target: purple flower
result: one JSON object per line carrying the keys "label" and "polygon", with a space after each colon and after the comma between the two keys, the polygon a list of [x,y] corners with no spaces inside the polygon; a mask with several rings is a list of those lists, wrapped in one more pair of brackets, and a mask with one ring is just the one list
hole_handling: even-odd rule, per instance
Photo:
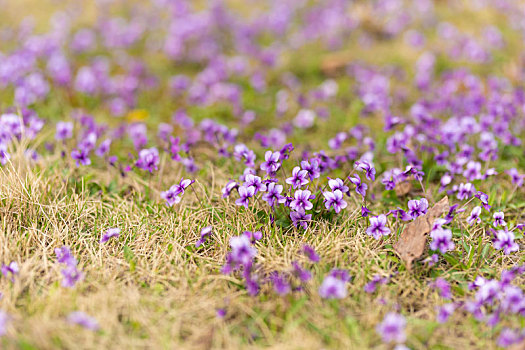
{"label": "purple flower", "polygon": [[71,122],[58,122],[56,125],[56,130],[55,139],[58,140],[63,140],[71,138],[73,134],[73,123]]}
{"label": "purple flower", "polygon": [[212,230],[212,226],[207,226],[202,229],[200,233],[200,239],[195,243],[195,247],[197,248],[201,246],[207,239],[210,235],[211,237]]}
{"label": "purple flower", "polygon": [[158,169],[159,159],[159,154],[157,149],[155,147],[147,149],[143,149],[139,152],[138,159],[136,162],[136,166],[144,170],[151,172]]}
{"label": "purple flower", "polygon": [[225,198],[229,196],[233,190],[239,187],[238,183],[232,180],[230,180],[224,187],[222,190],[222,197]]}
{"label": "purple flower", "polygon": [[408,215],[409,215],[414,219],[418,217],[427,213],[428,205],[428,201],[424,198],[420,199],[422,200],[409,200],[408,203]]}
{"label": "purple flower", "polygon": [[308,184],[309,180],[307,178],[309,173],[305,170],[301,170],[297,165],[292,171],[292,176],[286,179],[286,183],[292,185],[293,188],[299,188],[307,184]]}
{"label": "purple flower", "polygon": [[367,161],[356,161],[354,167],[354,168],[358,170],[365,171],[365,175],[368,180],[374,181],[375,179],[376,170],[372,164]]}
{"label": "purple flower", "polygon": [[77,265],[77,261],[75,257],[72,254],[69,247],[65,246],[64,246],[60,248],[55,248],[55,255],[56,253],[58,263],[65,264],[71,266],[75,266]]}
{"label": "purple flower", "polygon": [[448,320],[455,310],[457,306],[453,303],[449,303],[447,304],[446,304],[441,307],[437,308],[437,322],[440,323],[444,323]]}
{"label": "purple flower", "polygon": [[475,195],[475,197],[479,199],[482,203],[483,206],[485,210],[489,211],[491,208],[491,207],[488,203],[488,199],[489,199],[488,195],[480,191],[478,191]]}
{"label": "purple flower", "polygon": [[507,224],[504,219],[504,213],[502,212],[495,212],[493,215],[494,220],[493,225],[495,227],[502,226],[506,226]]}
{"label": "purple flower", "polygon": [[328,184],[332,191],[339,190],[343,193],[344,193],[348,192],[349,188],[345,185],[344,184],[343,180],[342,180],[338,178],[334,179],[329,179]]}
{"label": "purple flower", "polygon": [[74,311],[69,314],[67,318],[68,322],[72,324],[75,324],[92,331],[96,331],[100,329],[98,322],[95,318],[89,316],[83,312],[79,311]]}
{"label": "purple flower", "polygon": [[224,308],[219,308],[216,310],[216,314],[217,318],[222,319],[224,319],[227,313],[226,309]]}
{"label": "purple flower", "polygon": [[481,207],[477,206],[471,211],[471,212],[470,216],[467,219],[468,224],[471,225],[475,223],[480,223],[481,221],[480,215],[481,213]]}
{"label": "purple flower", "polygon": [[383,320],[376,328],[377,333],[381,336],[384,343],[388,343],[392,342],[399,343],[404,343],[406,339],[405,329],[406,327],[406,322],[405,318],[401,315],[396,313],[390,312],[385,316]]}
{"label": "purple flower", "polygon": [[324,279],[320,287],[319,288],[318,292],[321,297],[325,299],[344,299],[347,295],[347,291],[346,282],[342,280],[331,275],[327,275]]}
{"label": "purple flower", "polygon": [[281,195],[283,188],[284,187],[273,182],[269,184],[268,183],[266,192],[262,197],[262,199],[267,202],[272,207],[277,203],[283,203],[286,201],[285,197]]}
{"label": "purple flower", "polygon": [[444,279],[440,277],[438,277],[434,282],[430,283],[430,287],[439,291],[440,296],[444,298],[449,299],[452,297],[450,284]]}
{"label": "purple flower", "polygon": [[371,236],[372,236],[376,239],[380,239],[382,236],[386,236],[391,233],[390,228],[386,227],[387,221],[387,217],[383,214],[382,214],[378,216],[370,217],[370,226],[367,228],[366,233]]}
{"label": "purple flower", "polygon": [[91,161],[89,157],[89,151],[84,149],[75,149],[71,152],[71,156],[76,162],[76,164],[77,168],[80,164],[83,165],[90,165]]}
{"label": "purple flower", "polygon": [[324,203],[327,210],[332,206],[334,210],[337,214],[338,213],[343,209],[347,207],[347,203],[343,200],[343,193],[339,190],[334,190],[336,191],[332,192],[327,191],[322,194],[325,198]]}
{"label": "purple flower", "polygon": [[177,185],[173,185],[166,191],[161,192],[160,196],[166,201],[166,205],[169,207],[173,206],[173,205],[178,203],[181,201],[181,197],[177,195],[181,192],[178,191]]}
{"label": "purple flower", "polygon": [[306,282],[310,280],[312,276],[311,272],[303,268],[295,261],[292,262],[294,276],[295,274],[301,281],[302,282]]}
{"label": "purple flower", "polygon": [[439,250],[443,254],[454,249],[455,245],[452,241],[452,230],[440,228],[436,230],[432,230],[430,235],[433,241],[430,244],[430,248],[435,251]]}
{"label": "purple flower", "polygon": [[235,158],[240,162],[243,158],[244,160],[244,164],[249,167],[253,167],[255,164],[255,157],[256,159],[255,153],[246,146],[247,145],[242,144],[238,144],[236,145],[235,145],[233,154]]}
{"label": "purple flower", "polygon": [[231,237],[229,242],[231,249],[230,255],[232,260],[237,264],[246,266],[252,263],[252,259],[257,255],[257,249],[253,247],[248,237],[244,235],[239,236]]}
{"label": "purple flower", "polygon": [[314,249],[310,246],[305,244],[302,248],[302,252],[307,256],[310,261],[314,263],[318,263],[320,261],[320,257],[319,256]]}
{"label": "purple flower", "polygon": [[362,182],[361,181],[360,177],[356,174],[348,178],[356,187],[355,189],[357,193],[361,195],[364,198],[366,196],[366,192],[368,188],[368,186],[366,183]]}
{"label": "purple flower", "polygon": [[518,244],[514,242],[514,233],[510,231],[504,230],[498,230],[495,235],[493,242],[494,248],[499,250],[503,249],[505,255],[509,255],[510,253],[515,252],[519,250]]}
{"label": "purple flower", "polygon": [[71,288],[75,286],[75,284],[84,278],[84,276],[83,272],[78,269],[77,266],[69,265],[65,266],[61,271],[63,277],[62,282],[62,286],[67,288]]}
{"label": "purple flower", "polygon": [[308,190],[297,190],[294,195],[294,199],[290,204],[290,208],[298,212],[302,212],[303,213],[307,210],[313,209],[313,205],[310,201],[312,193]]}
{"label": "purple flower", "polygon": [[109,228],[103,235],[100,241],[100,243],[104,243],[108,241],[110,239],[114,237],[119,237],[121,231],[120,228]]}
{"label": "purple flower", "polygon": [[525,336],[518,331],[513,330],[508,328],[504,328],[501,332],[497,340],[497,344],[501,347],[505,348],[517,343],[525,339]]}
{"label": "purple flower", "polygon": [[371,212],[366,206],[362,206],[361,209],[361,216],[364,217],[368,217],[368,216]]}
{"label": "purple flower", "polygon": [[260,166],[261,170],[266,171],[268,175],[274,174],[280,167],[281,166],[280,161],[280,152],[276,152],[268,151],[265,154],[265,162],[263,162]]}
{"label": "purple flower", "polygon": [[312,180],[320,177],[320,173],[319,162],[317,159],[312,159],[311,162],[305,161],[301,161],[301,168],[309,173],[308,174],[310,181],[314,181]]}
{"label": "purple flower", "polygon": [[467,199],[471,197],[475,194],[476,190],[474,186],[470,183],[466,183],[466,184],[461,183],[459,186],[457,196],[458,199],[461,200]]}
{"label": "purple flower", "polygon": [[287,294],[291,291],[291,288],[289,283],[284,275],[278,273],[274,273],[270,278],[271,281],[273,285],[273,287],[275,291],[278,295],[283,296]]}
{"label": "purple flower", "polygon": [[378,283],[379,284],[385,284],[388,282],[388,278],[380,276],[381,275],[375,275],[371,281],[367,283],[364,287],[364,291],[367,293],[372,293],[376,291]]}
{"label": "purple flower", "polygon": [[17,262],[13,261],[8,265],[2,264],[1,271],[2,275],[7,278],[8,278],[13,282],[14,282],[15,274],[16,276],[19,272],[19,267]]}
{"label": "purple flower", "polygon": [[245,188],[252,187],[255,189],[255,194],[260,191],[262,192],[266,191],[266,186],[262,181],[262,179],[258,176],[251,174],[246,174],[245,177],[245,181],[243,185]]}
{"label": "purple flower", "polygon": [[249,238],[252,244],[261,239],[262,239],[262,232],[260,231],[254,231],[256,232],[248,231],[244,231],[243,234],[244,235]]}
{"label": "purple flower", "polygon": [[5,335],[7,331],[7,327],[9,322],[11,318],[6,312],[0,310],[0,336],[1,336]]}
{"label": "purple flower", "polygon": [[250,198],[254,197],[256,189],[256,188],[252,186],[248,187],[240,186],[238,189],[238,191],[240,198],[235,201],[236,205],[241,206],[248,208],[249,200]]}
{"label": "purple flower", "polygon": [[298,225],[302,227],[303,229],[307,229],[308,225],[307,223],[311,220],[312,216],[312,214],[307,214],[306,215],[304,211],[299,212],[295,211],[291,211],[290,213],[290,217],[294,226],[297,227]]}

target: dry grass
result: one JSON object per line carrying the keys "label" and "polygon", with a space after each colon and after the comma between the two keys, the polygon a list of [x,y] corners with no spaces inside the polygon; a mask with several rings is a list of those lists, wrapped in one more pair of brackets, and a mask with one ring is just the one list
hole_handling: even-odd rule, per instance
{"label": "dry grass", "polygon": [[[119,180],[119,187],[130,186],[125,198],[115,193],[89,193],[93,183],[105,184],[109,178],[118,178],[118,173],[105,172],[86,180],[82,169],[58,167],[59,159],[43,159],[35,166],[30,166],[20,153],[0,171],[1,219],[0,252],[4,263],[14,260],[20,264],[21,272],[13,284],[6,278],[0,278],[0,290],[4,293],[0,307],[14,316],[6,337],[1,340],[3,348],[35,347],[40,349],[111,348],[156,349],[193,348],[197,349],[230,348],[318,349],[323,347],[344,348],[383,348],[374,330],[384,313],[398,306],[409,314],[410,346],[417,350],[437,346],[455,348],[494,348],[492,334],[487,327],[470,322],[466,315],[454,315],[451,325],[439,326],[434,322],[434,306],[440,303],[436,293],[427,288],[430,270],[421,266],[412,273],[403,270],[378,294],[385,300],[380,304],[376,296],[363,293],[363,286],[375,272],[386,275],[400,268],[391,249],[392,237],[380,244],[364,234],[362,224],[356,221],[357,212],[350,210],[340,221],[317,223],[305,234],[294,231],[282,232],[269,225],[262,225],[264,238],[257,246],[263,271],[287,271],[293,259],[308,264],[298,252],[304,242],[313,245],[322,256],[322,263],[313,268],[314,278],[305,291],[283,298],[263,289],[260,297],[251,298],[238,286],[240,279],[219,274],[230,236],[261,226],[259,218],[250,211],[240,210],[227,200],[219,199],[219,187],[226,179],[213,177],[211,187],[197,186],[198,197],[207,199],[199,203],[189,192],[180,208],[168,209],[158,200],[146,201],[146,186],[134,176]],[[350,296],[339,303],[322,301],[316,291],[323,275],[332,267],[347,268],[355,278],[349,288]],[[87,277],[72,290],[60,286],[60,274],[53,249],[69,244]],[[66,317],[73,310],[81,310],[97,318],[102,330],[96,333],[67,324]],[[176,180],[179,171],[166,163],[158,179],[150,181],[154,193]],[[215,228],[211,243],[202,250],[191,249],[202,227],[210,224]],[[524,260],[522,253],[511,258],[483,262],[485,268],[499,274],[502,268]],[[102,231],[110,227],[121,227],[122,236],[104,245],[98,243]],[[442,273],[453,280],[476,275],[477,266],[463,272],[452,267]],[[226,306],[227,316],[225,320],[216,319],[215,311]]]}

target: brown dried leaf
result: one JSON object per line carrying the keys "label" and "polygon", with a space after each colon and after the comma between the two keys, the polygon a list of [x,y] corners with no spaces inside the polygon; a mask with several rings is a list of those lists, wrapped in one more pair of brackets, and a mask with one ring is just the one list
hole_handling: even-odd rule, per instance
{"label": "brown dried leaf", "polygon": [[412,184],[413,176],[411,176],[404,181],[397,184],[396,184],[395,188],[395,192],[396,196],[401,197],[407,195],[412,189]]}
{"label": "brown dried leaf", "polygon": [[398,242],[394,245],[394,249],[405,263],[408,270],[411,269],[412,262],[423,254],[426,246],[427,237],[436,218],[440,217],[449,207],[448,197],[446,196],[428,210],[426,214],[418,217],[407,225],[401,234]]}

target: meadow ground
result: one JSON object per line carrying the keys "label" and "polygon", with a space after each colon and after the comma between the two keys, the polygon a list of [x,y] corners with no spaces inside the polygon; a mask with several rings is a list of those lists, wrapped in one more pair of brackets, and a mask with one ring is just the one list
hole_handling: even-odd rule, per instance
{"label": "meadow ground", "polygon": [[[177,34],[187,17],[164,18],[156,29],[153,18],[170,6],[168,1],[138,2],[102,1],[81,5],[77,2],[0,2],[6,14],[0,26],[0,115],[21,115],[22,131],[13,131],[6,117],[1,123],[3,164],[0,170],[0,264],[18,263],[14,272],[2,268],[0,310],[1,347],[7,349],[260,349],[393,349],[396,342],[412,349],[496,349],[500,344],[523,348],[525,299],[520,292],[525,284],[522,224],[525,220],[523,110],[521,94],[523,62],[521,27],[510,19],[521,9],[436,0],[426,26],[427,11],[415,16],[412,2],[314,2],[306,6],[290,0],[292,33],[305,33],[305,42],[279,41],[280,34],[263,31],[257,38],[278,63],[254,49],[230,43],[243,28],[221,12],[193,2],[197,11],[215,14],[209,20],[193,19],[187,32],[197,31],[195,42],[184,43],[188,55],[179,57],[154,43],[171,19]],[[244,206],[237,204],[237,190],[223,197],[223,188],[231,179],[238,180],[248,166],[264,179],[273,178],[285,187],[282,194],[294,198],[295,187],[285,181],[302,160],[322,162],[321,176],[308,179],[308,187],[316,195],[307,228],[294,225],[290,216],[292,199],[272,209],[259,192]],[[430,208],[446,195],[459,210],[444,226],[452,233],[453,249],[431,249],[429,236],[423,253],[409,267],[394,246],[409,222],[428,211],[417,213],[406,202],[426,198]],[[73,73],[104,56],[108,62],[108,75],[118,87],[92,91],[77,78],[61,84],[49,62],[56,50],[54,39],[65,53]],[[232,238],[246,231],[262,233],[253,245],[257,254],[237,272],[223,273]],[[406,340],[388,342],[376,328],[390,311],[404,316]],[[273,18],[287,11],[266,4],[231,1],[224,8],[234,19],[269,10]],[[328,297],[318,290],[334,268],[346,270],[352,278],[344,283],[345,297]],[[327,179],[341,178],[349,188],[340,214],[326,206],[323,192],[332,188]],[[279,151],[288,142],[295,147],[275,174],[266,174],[261,167],[267,150]],[[110,35],[124,29],[101,24],[118,15],[142,26],[140,37],[128,44],[126,35]],[[99,157],[91,146],[90,164],[71,153],[85,146],[92,129],[97,145],[109,137],[111,149]],[[74,52],[74,32],[92,26],[99,43],[92,51]],[[185,73],[191,81],[210,81],[201,95],[189,86],[174,94],[170,76]],[[194,181],[175,205],[167,206],[165,191],[185,177]],[[56,248],[69,247],[74,257],[74,275],[70,287]],[[388,213],[388,234],[376,239],[370,234],[371,218]],[[36,86],[23,78],[40,71],[49,85],[45,93],[27,92]],[[497,230],[515,234],[511,253],[497,248]],[[415,17],[393,34],[387,20],[405,11]],[[216,42],[224,43],[220,53],[229,68],[201,55]],[[153,167],[141,163],[140,151],[154,146],[160,151]],[[56,140],[56,126],[59,121],[73,122],[72,137]],[[332,13],[324,20],[303,14],[310,5]],[[505,45],[480,34],[491,25],[497,27]],[[248,73],[237,74],[233,57],[247,56]],[[448,303],[457,310],[445,321],[439,319],[438,309]],[[45,122],[31,138],[31,110]],[[180,137],[180,145],[157,132],[160,123],[171,125],[167,134]],[[356,161],[374,165],[376,180],[355,166]],[[294,261],[312,274],[306,282],[295,276]],[[366,196],[357,192],[349,174],[367,183]],[[321,259],[317,264],[302,253],[305,245],[313,247]],[[251,166],[248,153],[235,154],[236,144],[245,144],[257,160]],[[110,228],[120,228],[120,235],[100,244],[101,236]],[[183,109],[194,123],[191,127],[171,115]],[[425,37],[422,45],[405,34],[412,27]],[[299,110],[315,112],[315,123],[297,117]],[[204,226],[213,228],[205,243],[196,247]],[[497,284],[491,295],[480,296],[484,282]],[[504,212],[505,227],[493,224],[495,212]],[[287,91],[286,108],[276,103],[278,91]],[[328,26],[342,21],[341,16],[355,19],[356,25]],[[24,16],[33,15],[35,29],[24,29]],[[51,9],[67,11],[71,23],[59,16],[52,17]],[[115,95],[128,104],[118,117]],[[436,286],[436,280],[448,282],[451,296]],[[385,187],[393,168],[402,169],[391,176],[396,189]],[[514,332],[514,341],[503,343],[501,333]],[[85,313],[80,323],[71,319],[74,311]],[[345,133],[340,141],[345,147],[332,144],[339,132]],[[33,33],[55,33],[50,38],[31,37]],[[422,54],[433,54],[427,71]],[[135,125],[144,125],[146,132],[129,132]],[[461,193],[463,185],[471,184],[476,191]],[[256,294],[249,290],[252,279],[260,287]],[[134,74],[137,82],[117,83]],[[456,25],[447,38],[445,23]],[[518,297],[510,303],[510,283]],[[247,111],[254,111],[255,120],[244,119]],[[512,280],[505,282],[505,271],[512,271]],[[240,130],[230,143],[232,127]],[[26,62],[9,69],[7,62]],[[370,290],[373,278],[384,278]],[[133,65],[144,62],[147,73]],[[471,212],[480,206],[479,221]],[[396,11],[385,3],[401,4]],[[93,84],[104,84],[99,75]],[[372,212],[363,216],[363,205]],[[212,45],[201,49],[199,41]],[[127,92],[126,84],[137,86]]]}

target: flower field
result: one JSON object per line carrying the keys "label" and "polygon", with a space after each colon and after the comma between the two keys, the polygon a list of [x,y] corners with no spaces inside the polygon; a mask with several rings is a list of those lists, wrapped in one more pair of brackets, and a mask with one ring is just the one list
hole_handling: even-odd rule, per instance
{"label": "flower field", "polygon": [[0,349],[525,349],[525,84],[525,2],[512,0],[372,0],[263,0],[91,0],[0,0],[0,267]]}

